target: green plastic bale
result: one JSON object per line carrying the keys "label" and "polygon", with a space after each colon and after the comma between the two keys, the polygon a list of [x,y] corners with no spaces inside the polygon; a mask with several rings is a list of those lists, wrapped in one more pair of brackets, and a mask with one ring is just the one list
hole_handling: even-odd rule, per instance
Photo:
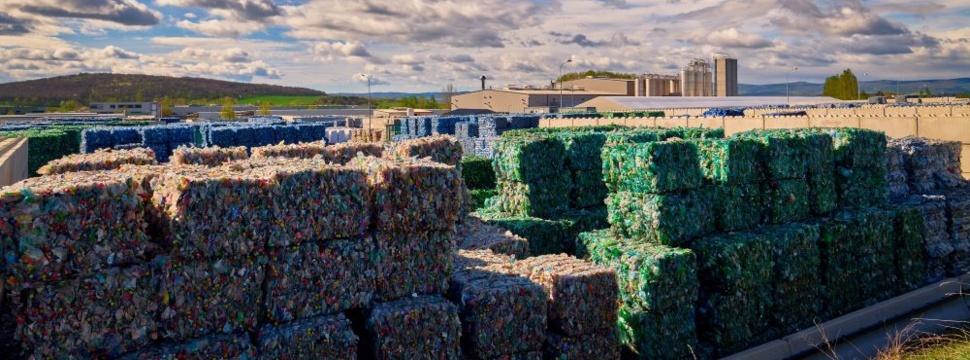
{"label": "green plastic bale", "polygon": [[715,226],[717,230],[727,232],[749,229],[755,226],[761,222],[762,210],[760,205],[762,201],[761,186],[757,184],[750,184],[746,185],[710,185],[708,190],[714,194],[713,203]]}
{"label": "green plastic bale", "polygon": [[768,179],[785,179],[804,178],[807,172],[808,141],[802,137],[785,130],[754,130],[733,135],[737,138],[753,139],[761,143],[763,160],[765,167],[765,174]]}
{"label": "green plastic bale", "polygon": [[762,184],[763,194],[762,192],[763,208],[763,222],[771,224],[780,224],[803,220],[809,218],[811,214],[808,183],[805,179],[793,179],[789,180],[768,180]]}
{"label": "green plastic bale", "polygon": [[634,311],[621,307],[619,318],[619,331],[621,343],[628,348],[634,359],[646,359],[655,360],[668,359],[672,360],[691,359],[698,353],[695,313],[695,309],[692,303],[677,307],[665,312],[646,312]]}
{"label": "green plastic bale", "polygon": [[630,129],[629,127],[616,124],[606,124],[606,125],[571,127],[545,127],[509,130],[502,133],[502,137],[515,137],[530,136],[538,134],[553,134],[576,133],[584,132],[601,133],[615,131],[620,131]]}
{"label": "green plastic bale", "polygon": [[573,242],[574,246],[568,253],[580,258],[582,257],[584,249],[579,237],[581,233],[604,229],[608,229],[610,226],[607,220],[607,211],[605,206],[601,207],[584,209],[576,209],[565,212],[551,219],[562,221],[569,225],[565,240]]}
{"label": "green plastic bale", "polygon": [[497,179],[511,181],[529,182],[539,179],[557,176],[563,173],[565,161],[565,148],[561,141],[555,135],[547,135],[538,134],[531,136],[506,138],[504,137],[495,142],[493,165]]}
{"label": "green plastic bale", "polygon": [[668,142],[652,142],[640,144],[619,144],[606,146],[602,154],[604,181],[611,191],[627,191],[641,193],[661,194],[681,190],[695,189],[702,185],[703,177],[698,160],[698,151],[696,143],[684,141],[670,141]]}
{"label": "green plastic bale", "polygon": [[926,262],[926,252],[923,247],[923,235],[925,231],[925,225],[922,211],[917,207],[905,205],[900,205],[895,209],[894,226],[894,249],[896,274],[901,291],[913,290],[925,284],[927,271]]}
{"label": "green plastic bale", "polygon": [[836,316],[852,311],[890,296],[896,291],[896,277],[893,251],[894,217],[891,212],[877,209],[871,209],[862,211],[838,213],[833,219],[820,223],[819,247],[821,256],[821,277],[824,287],[822,294],[825,314]]}
{"label": "green plastic bale", "polygon": [[694,191],[679,192],[662,195],[622,192],[611,194],[607,200],[608,219],[615,234],[631,239],[647,241],[651,243],[674,246],[679,246],[713,231],[714,225],[713,209],[710,192],[705,189]]}
{"label": "green plastic bale", "polygon": [[571,181],[569,173],[563,173],[553,177],[533,180],[530,184],[513,181],[498,181],[499,201],[502,211],[522,216],[549,217],[553,216],[569,209],[570,202],[569,195]]}
{"label": "green plastic bale", "polygon": [[719,293],[702,293],[698,303],[696,319],[698,336],[700,341],[713,345],[714,355],[719,358],[730,355],[769,340],[775,336],[770,325],[770,312],[772,308],[772,292],[770,286],[765,286],[742,293],[723,294]]}
{"label": "green plastic bale", "polygon": [[769,242],[771,249],[774,266],[774,282],[790,281],[809,276],[815,276],[821,264],[819,245],[819,227],[814,224],[807,224],[793,223],[784,225],[769,226],[758,229],[757,233]]}
{"label": "green plastic bale", "polygon": [[759,234],[747,232],[730,233],[714,235],[699,239],[688,245],[696,253],[698,264],[698,278],[702,288],[711,291],[718,291],[728,293],[743,292],[752,289],[758,289],[771,285],[774,277],[772,251],[772,246],[769,239]]}
{"label": "green plastic bale", "polygon": [[858,168],[838,167],[835,173],[836,190],[839,201],[838,208],[849,209],[859,209],[874,206],[883,205],[887,200],[887,195],[886,168],[884,163],[883,166],[879,166],[871,168],[857,167]]}
{"label": "green plastic bale", "polygon": [[481,189],[494,189],[496,186],[496,179],[491,160],[475,155],[467,155],[462,159],[461,166],[461,173],[467,187],[472,190]]}
{"label": "green plastic bale", "polygon": [[832,136],[833,153],[836,165],[845,168],[872,168],[885,166],[887,141],[885,133],[878,131],[854,128],[835,128],[831,129],[821,129],[817,130]]}
{"label": "green plastic bale", "polygon": [[816,322],[822,315],[822,305],[820,297],[821,282],[817,276],[813,275],[793,280],[774,283],[773,294],[773,304],[771,314],[772,325],[780,335],[789,334],[816,326]]}
{"label": "green plastic bale", "polygon": [[806,178],[809,189],[809,204],[813,215],[826,215],[836,210],[839,202],[835,181],[834,172],[816,173],[809,172]]}
{"label": "green plastic bale", "polygon": [[761,146],[757,141],[750,139],[720,139],[718,140],[702,140],[696,142],[698,149],[698,157],[705,180],[710,183],[736,185],[756,183],[763,179],[763,166],[761,153]]}
{"label": "green plastic bale", "polygon": [[673,136],[679,137],[683,139],[695,139],[699,140],[708,139],[725,139],[725,132],[723,128],[711,128],[689,127],[676,127],[668,129],[666,133],[668,137]]}
{"label": "green plastic bale", "polygon": [[585,208],[603,206],[606,198],[609,192],[603,180],[603,176],[601,170],[595,170],[591,171],[580,171],[572,173],[571,187],[569,197],[571,208]]}
{"label": "green plastic bale", "polygon": [[574,251],[574,242],[567,239],[572,223],[567,220],[550,220],[528,217],[516,216],[508,213],[492,212],[479,212],[474,214],[487,224],[500,227],[528,240],[529,244],[529,254],[533,256],[552,254],[570,253]]}
{"label": "green plastic bale", "polygon": [[606,142],[606,135],[601,132],[590,132],[578,131],[576,132],[567,132],[557,133],[565,147],[566,153],[566,168],[575,171],[593,171],[600,172],[602,168],[602,160],[600,156],[603,147]]}
{"label": "green plastic bale", "polygon": [[697,299],[699,288],[697,273],[697,258],[693,251],[689,249],[642,243],[630,243],[618,238],[606,230],[582,233],[580,237],[588,250],[590,261],[600,265],[612,268],[616,271],[622,305],[628,309],[640,312],[665,312],[687,304],[693,304]]}
{"label": "green plastic bale", "polygon": [[605,133],[606,139],[606,144],[635,143],[641,143],[661,141],[661,139],[656,130],[643,128],[636,128],[638,129],[622,130]]}
{"label": "green plastic bale", "polygon": [[494,189],[478,189],[469,191],[471,196],[473,209],[476,210],[480,209],[484,207],[488,199],[498,195],[498,191]]}
{"label": "green plastic bale", "polygon": [[834,171],[835,161],[835,156],[833,146],[833,141],[831,135],[823,132],[806,129],[799,129],[792,132],[807,140],[806,169],[809,174],[830,173]]}

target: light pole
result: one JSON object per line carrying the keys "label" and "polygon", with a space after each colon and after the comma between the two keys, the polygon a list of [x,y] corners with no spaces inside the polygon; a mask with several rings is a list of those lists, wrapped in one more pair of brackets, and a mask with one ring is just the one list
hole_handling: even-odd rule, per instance
{"label": "light pole", "polygon": [[371,79],[370,75],[362,74],[360,76],[366,79],[367,83],[368,93],[368,128],[373,125],[372,124],[372,114],[373,110],[371,108],[372,99],[371,98]]}
{"label": "light pole", "polygon": [[786,105],[790,105],[790,93],[789,88],[790,84],[789,77],[790,73],[798,70],[798,67],[793,67],[788,71],[786,73]]}
{"label": "light pole", "polygon": [[[857,99],[862,100],[861,96],[862,82],[861,77],[860,77],[857,82]],[[868,73],[863,73],[862,77],[863,76],[868,76]]]}
{"label": "light pole", "polygon": [[560,92],[560,98],[559,107],[562,108],[563,106],[563,87],[562,70],[563,66],[568,63],[572,62],[571,58],[567,59],[567,60],[560,64],[559,69]]}

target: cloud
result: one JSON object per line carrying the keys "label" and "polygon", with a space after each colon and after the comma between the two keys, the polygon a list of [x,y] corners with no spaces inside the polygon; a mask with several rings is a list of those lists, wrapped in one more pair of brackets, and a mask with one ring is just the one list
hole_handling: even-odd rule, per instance
{"label": "cloud", "polygon": [[696,43],[713,45],[724,48],[764,49],[774,46],[773,42],[758,36],[749,34],[743,33],[732,27],[731,29],[723,30],[710,33],[706,38],[697,40],[692,40]]}
{"label": "cloud", "polygon": [[334,61],[335,59],[358,58],[373,58],[372,54],[368,51],[364,45],[359,42],[353,41],[351,42],[321,42],[313,44],[312,52],[324,61]]}
{"label": "cloud", "polygon": [[240,48],[216,49],[185,48],[181,50],[181,55],[191,59],[204,60],[232,63],[245,63],[251,61],[250,54],[246,51]]}
{"label": "cloud", "polygon": [[28,20],[15,18],[6,14],[0,14],[0,35],[19,35],[29,33],[31,22]]}
{"label": "cloud", "polygon": [[139,2],[131,0],[6,0],[5,5],[6,10],[15,9],[24,13],[46,17],[87,19],[108,21],[130,26],[149,26],[159,24],[162,17],[161,13],[151,9]]}
{"label": "cloud", "polygon": [[369,82],[371,86],[382,85],[390,85],[390,83],[379,76],[374,74],[354,73],[349,79],[354,82],[366,84]]}
{"label": "cloud", "polygon": [[263,24],[252,22],[241,22],[226,20],[206,20],[197,22],[193,22],[186,20],[182,20],[176,23],[176,26],[201,34],[209,36],[229,38],[238,38],[264,29]]}
{"label": "cloud", "polygon": [[261,21],[268,18],[281,15],[282,11],[272,0],[157,0],[156,3],[161,6],[192,7],[212,10],[213,9],[227,10],[231,14],[226,17],[233,20],[254,21]]}
{"label": "cloud", "polygon": [[586,35],[582,34],[571,35],[555,32],[551,32],[550,34],[557,37],[564,38],[558,41],[561,44],[574,44],[583,47],[614,47],[616,48],[628,46],[636,46],[641,44],[630,39],[622,32],[617,32],[613,34],[610,40],[604,40],[596,41],[589,39]]}

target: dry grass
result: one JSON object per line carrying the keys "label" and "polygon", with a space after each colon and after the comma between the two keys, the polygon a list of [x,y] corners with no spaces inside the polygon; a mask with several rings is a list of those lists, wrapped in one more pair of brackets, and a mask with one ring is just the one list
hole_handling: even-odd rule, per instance
{"label": "dry grass", "polygon": [[[942,325],[949,330],[942,334],[925,334],[903,331],[898,335],[892,338],[889,347],[878,354],[876,360],[921,360],[954,359],[970,359],[970,324],[962,321],[955,321]],[[919,323],[914,321],[914,325]]]}

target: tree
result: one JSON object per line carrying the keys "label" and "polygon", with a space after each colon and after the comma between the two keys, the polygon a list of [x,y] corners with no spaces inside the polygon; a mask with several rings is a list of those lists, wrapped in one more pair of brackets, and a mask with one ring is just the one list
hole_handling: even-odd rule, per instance
{"label": "tree", "polygon": [[174,102],[170,96],[164,96],[160,102],[160,115],[163,117],[168,117],[173,115]]}
{"label": "tree", "polygon": [[261,105],[259,113],[261,115],[269,115],[271,114],[270,103],[266,101],[263,101]]}
{"label": "tree", "polygon": [[859,96],[857,79],[850,69],[845,69],[841,74],[827,77],[823,89],[823,95],[832,97],[843,100],[855,99]]}
{"label": "tree", "polygon": [[436,99],[434,95],[432,95],[429,100],[428,102],[428,106],[429,108],[436,109],[440,107],[440,106]]}
{"label": "tree", "polygon": [[224,103],[222,108],[220,112],[220,119],[227,120],[233,120],[236,118],[236,114],[233,108],[233,103],[231,98],[228,97],[224,98]]}
{"label": "tree", "polygon": [[443,88],[441,95],[442,97],[441,103],[449,108],[451,107],[452,98],[456,91],[454,84],[449,84]]}

